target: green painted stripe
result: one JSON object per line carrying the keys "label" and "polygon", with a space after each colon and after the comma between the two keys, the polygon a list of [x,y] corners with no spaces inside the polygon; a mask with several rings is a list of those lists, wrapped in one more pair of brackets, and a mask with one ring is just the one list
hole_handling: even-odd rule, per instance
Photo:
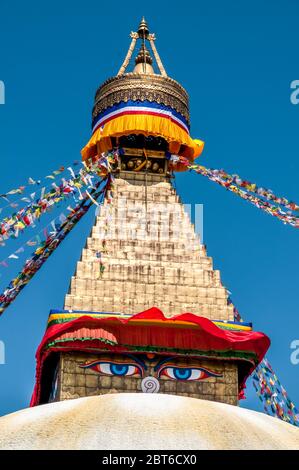
{"label": "green painted stripe", "polygon": [[117,345],[117,343],[107,339],[90,337],[83,337],[81,338],[70,338],[58,339],[53,341],[49,343],[45,346],[45,350],[49,349],[49,348],[53,347],[57,344],[69,342],[80,341],[85,342],[83,341],[98,340],[104,343],[105,344],[109,344],[113,346]]}

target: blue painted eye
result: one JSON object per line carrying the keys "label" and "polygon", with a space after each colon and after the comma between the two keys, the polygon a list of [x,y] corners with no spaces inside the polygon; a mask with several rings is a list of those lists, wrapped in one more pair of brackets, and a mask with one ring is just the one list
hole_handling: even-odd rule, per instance
{"label": "blue painted eye", "polygon": [[121,376],[126,375],[127,375],[128,371],[130,366],[129,365],[121,364],[110,364],[110,369],[112,374]]}
{"label": "blue painted eye", "polygon": [[204,368],[188,367],[189,368],[183,367],[174,367],[166,366],[161,368],[157,375],[160,377],[165,377],[169,379],[175,380],[188,381],[196,381],[205,379],[209,377],[220,377],[223,375],[208,370]]}
{"label": "blue painted eye", "polygon": [[104,375],[127,376],[142,376],[142,370],[140,366],[136,364],[117,363],[111,362],[94,361],[93,362],[85,364],[79,367],[85,368],[89,368]]}
{"label": "blue painted eye", "polygon": [[191,377],[192,371],[192,369],[188,368],[173,368],[173,375],[176,379],[181,380],[187,380]]}

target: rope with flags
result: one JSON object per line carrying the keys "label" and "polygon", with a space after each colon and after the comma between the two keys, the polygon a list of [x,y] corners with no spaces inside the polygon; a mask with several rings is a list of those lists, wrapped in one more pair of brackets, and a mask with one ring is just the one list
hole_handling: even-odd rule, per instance
{"label": "rope with flags", "polygon": [[[33,186],[41,186],[43,180],[54,180],[66,170],[73,171],[71,167],[60,166],[57,170],[55,170],[50,174],[38,179],[34,179],[31,177],[28,178],[27,183],[20,186],[16,188],[10,190],[5,193],[0,194],[0,201],[2,199],[8,202],[7,206],[0,207],[1,212],[4,207],[10,206],[11,204],[10,200],[8,196],[20,195],[30,188],[30,191]],[[72,166],[77,166],[80,162],[76,159],[72,164]]]}
{"label": "rope with flags", "polygon": [[232,192],[267,213],[281,220],[284,224],[288,224],[299,229],[299,205],[291,201],[284,197],[279,197],[274,194],[272,190],[259,187],[257,185],[246,180],[241,179],[238,175],[231,175],[222,170],[205,168],[207,167],[191,163],[185,158],[174,155],[170,155],[170,163],[173,168],[179,163],[184,165],[189,170],[206,177],[211,181],[215,182],[219,185]]}
{"label": "rope with flags", "polygon": [[267,358],[264,358],[260,364],[257,367],[252,375],[252,381],[258,397],[261,402],[262,402],[264,411],[270,415],[278,417],[278,418],[296,426],[299,426],[299,412],[294,403],[290,399],[285,389],[274,372]]}
{"label": "rope with flags", "polygon": [[[53,182],[50,190],[46,191],[46,187],[42,187],[41,194],[36,199],[36,192],[32,193],[26,197],[22,197],[21,201],[27,202],[26,206],[11,214],[0,221],[0,246],[5,246],[5,242],[10,238],[17,238],[23,231],[29,227],[34,227],[36,222],[46,213],[50,211],[57,205],[71,196],[77,201],[83,200],[82,190],[86,193],[92,201],[92,196],[88,190],[94,189],[94,185],[93,181],[95,177],[104,177],[111,172],[111,166],[118,157],[118,152],[113,152],[115,153],[103,156],[94,163],[92,161],[89,165],[83,163],[84,167],[75,173],[71,165],[67,169],[71,174],[71,178],[62,178],[58,184]],[[60,173],[57,171],[56,177]],[[47,178],[52,175],[48,175]]]}
{"label": "rope with flags", "polygon": [[[55,225],[56,230],[49,234],[45,240],[41,242],[32,255],[25,263],[22,269],[15,278],[11,280],[7,287],[0,296],[0,316],[4,312],[7,307],[13,302],[21,291],[38,271],[49,257],[88,211],[93,204],[90,200],[89,196],[85,195],[82,200],[72,211],[66,218],[66,220],[60,224]],[[91,191],[92,197],[96,200],[102,195],[102,202],[103,202],[110,188],[111,180],[110,174],[107,178],[106,183],[103,189],[97,190],[101,182],[97,182],[95,189]]]}
{"label": "rope with flags", "polygon": [[41,218],[41,216],[50,210],[52,210],[54,206],[67,198],[71,195],[73,196],[77,195],[79,200],[83,199],[82,193],[81,191],[83,187],[93,188],[93,184],[92,180],[94,177],[85,170],[81,169],[79,173],[68,179],[63,178],[58,186],[56,183],[52,183],[53,188],[47,192],[43,191],[38,199],[33,200],[35,193],[32,194],[33,198],[22,198],[29,202],[26,206],[11,215],[6,217],[0,221],[0,239],[3,245],[8,238],[18,238],[19,232],[24,230],[28,227],[33,226],[37,220]]}
{"label": "rope with flags", "polygon": [[[264,410],[267,414],[278,418],[289,423],[299,427],[299,412],[294,403],[292,402],[284,388],[274,372],[266,356],[255,369],[251,376],[252,383],[259,399],[263,405]],[[237,308],[234,306],[234,321],[243,322],[243,320]],[[230,298],[229,297],[228,302],[234,305]]]}

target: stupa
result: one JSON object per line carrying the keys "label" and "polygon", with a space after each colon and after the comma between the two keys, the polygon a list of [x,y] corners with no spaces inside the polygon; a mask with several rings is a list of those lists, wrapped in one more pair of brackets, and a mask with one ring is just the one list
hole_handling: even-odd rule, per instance
{"label": "stupa", "polygon": [[[246,380],[265,355],[270,343],[266,335],[252,330],[252,324],[234,321],[234,310],[220,277],[198,236],[172,184],[175,172],[184,170],[178,161],[177,154],[193,161],[203,151],[203,142],[191,138],[188,95],[182,86],[167,75],[155,46],[155,35],[151,33],[143,18],[137,32],[132,32],[129,51],[117,75],[103,83],[96,92],[92,118],[92,137],[82,151],[83,161],[103,160],[103,166],[114,178],[112,195],[106,198],[99,210],[66,295],[63,310],[50,311],[46,332],[37,352],[36,383],[31,403],[32,408],[0,419],[0,448],[129,448],[233,448],[295,448],[299,446],[299,431],[290,425],[252,411],[239,409],[238,405]],[[137,41],[141,43],[132,72],[127,72]],[[70,438],[70,427],[76,422],[76,438]],[[154,61],[148,49],[150,44],[156,63],[157,74],[154,70]],[[229,429],[230,439],[224,439],[225,429]],[[107,159],[107,151],[114,157]]]}

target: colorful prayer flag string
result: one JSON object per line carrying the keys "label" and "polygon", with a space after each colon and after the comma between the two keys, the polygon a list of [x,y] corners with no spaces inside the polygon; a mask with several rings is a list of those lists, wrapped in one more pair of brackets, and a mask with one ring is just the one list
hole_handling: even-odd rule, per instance
{"label": "colorful prayer flag string", "polygon": [[173,155],[170,156],[170,161],[173,168],[179,163],[185,165],[188,169],[204,176],[237,195],[243,199],[248,201],[258,208],[282,221],[284,224],[288,224],[299,229],[299,214],[293,213],[299,211],[299,205],[283,197],[276,196],[271,190],[259,187],[255,184],[245,180],[243,180],[237,175],[230,175],[223,170],[211,169],[205,167],[201,165],[191,164],[187,159]]}
{"label": "colorful prayer flag string", "polygon": [[[28,227],[34,225],[35,221],[39,219],[45,213],[52,209],[55,204],[57,204],[71,195],[73,196],[77,193],[79,194],[78,199],[82,200],[84,196],[81,191],[82,188],[87,187],[92,190],[93,186],[93,180],[97,175],[94,167],[82,168],[76,175],[71,168],[67,168],[71,170],[72,178],[67,180],[63,178],[59,185],[52,183],[53,189],[52,189],[46,193],[42,193],[39,199],[30,201],[30,203],[26,206],[10,216],[3,219],[0,223],[0,241],[3,247],[5,241],[9,238],[17,238],[20,231],[22,231]],[[33,200],[35,198],[35,192],[31,195]],[[89,192],[87,197],[91,197]]]}
{"label": "colorful prayer flag string", "polygon": [[[277,376],[274,372],[267,358],[265,357],[252,373],[251,377],[254,388],[260,401],[262,402],[264,411],[269,414],[296,426],[299,426],[299,412],[294,403],[290,399],[285,389],[280,382]],[[234,317],[235,321],[243,321],[241,316],[236,307],[234,305]],[[232,303],[230,297],[227,302]]]}
{"label": "colorful prayer flag string", "polygon": [[267,358],[264,358],[252,375],[252,381],[258,397],[263,404],[264,410],[267,414],[278,417],[278,418],[296,426],[299,426],[299,412],[294,403],[289,398],[287,393],[274,372]]}
{"label": "colorful prayer flag string", "polygon": [[[41,185],[42,181],[46,179],[55,180],[56,177],[65,171],[65,168],[66,167],[62,166],[55,170],[50,174],[42,178],[34,180],[33,178],[29,177],[26,184],[10,190],[5,193],[0,194],[0,199],[5,199],[3,200],[9,201],[8,196],[19,194],[23,194],[25,190],[29,188],[29,186],[37,186]],[[74,161],[72,165],[76,167],[79,163],[79,161]]]}
{"label": "colorful prayer flag string", "polygon": [[[17,296],[26,285],[41,267],[47,259],[55,250],[80,220],[87,212],[93,204],[86,195],[83,199],[66,218],[61,224],[56,226],[58,232],[53,232],[47,236],[46,240],[42,241],[37,248],[30,259],[25,262],[22,271],[12,280],[4,291],[0,296],[0,316],[8,306],[14,301]],[[110,176],[108,176],[105,187],[101,190],[97,191],[100,181],[92,191],[93,198],[96,200],[102,193],[103,199],[106,197],[110,182]]]}
{"label": "colorful prayer flag string", "polygon": [[[45,226],[40,230],[32,237],[28,240],[21,246],[8,256],[1,261],[0,262],[0,266],[7,268],[9,266],[8,259],[18,259],[20,253],[24,253],[26,248],[35,246],[41,243],[41,233],[47,238],[48,234],[48,229],[52,231],[50,233],[57,233],[57,224],[62,224],[67,218],[62,211],[62,213],[53,219]],[[74,210],[72,209],[71,213]]]}

